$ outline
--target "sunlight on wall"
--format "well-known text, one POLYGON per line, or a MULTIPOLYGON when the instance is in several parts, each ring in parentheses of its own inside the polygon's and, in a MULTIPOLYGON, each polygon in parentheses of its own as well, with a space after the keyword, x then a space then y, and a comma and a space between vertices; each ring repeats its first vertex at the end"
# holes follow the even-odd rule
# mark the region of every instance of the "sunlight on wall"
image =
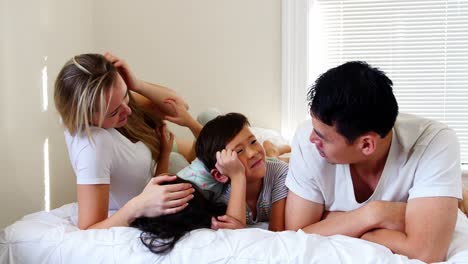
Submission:
MULTIPOLYGON (((44 166, 44 210, 49 212, 50 208, 50 184, 49 161, 49 143, 47 137, 44 142, 43 148, 44 166)), ((48 110, 48 84, 47 61, 48 56, 44 56, 43 64, 44 64, 42 71, 42 111, 45 112, 48 110)))
POLYGON ((44 160, 44 210, 49 212, 50 208, 50 184, 49 163, 49 147, 48 138, 46 138, 44 144, 43 148, 44 160))
POLYGON ((44 66, 42 70, 42 106, 43 106, 42 110, 43 112, 47 111, 48 105, 48 86, 47 65, 47 56, 44 56, 44 66))

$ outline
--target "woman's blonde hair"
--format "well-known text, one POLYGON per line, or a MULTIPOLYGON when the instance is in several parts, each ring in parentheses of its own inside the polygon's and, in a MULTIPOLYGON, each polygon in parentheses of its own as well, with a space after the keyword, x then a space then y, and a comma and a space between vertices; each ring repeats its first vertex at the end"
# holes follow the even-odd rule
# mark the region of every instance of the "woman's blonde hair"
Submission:
MULTIPOLYGON (((119 74, 116 67, 102 55, 98 54, 82 54, 74 57, 65 64, 59 73, 55 83, 54 97, 55 105, 62 119, 64 125, 68 130, 71 135, 84 132, 92 142, 92 137, 90 128, 92 118, 96 112, 100 112, 98 126, 101 127, 108 109, 108 104, 106 101, 106 95, 111 89, 119 74)), ((141 141, 150 149, 153 160, 158 161, 160 151, 159 130, 155 128, 162 124, 162 120, 156 117, 144 109, 138 106, 129 92, 130 99, 128 106, 132 109, 132 114, 128 116, 127 125, 116 129, 122 134, 133 142, 141 141)))

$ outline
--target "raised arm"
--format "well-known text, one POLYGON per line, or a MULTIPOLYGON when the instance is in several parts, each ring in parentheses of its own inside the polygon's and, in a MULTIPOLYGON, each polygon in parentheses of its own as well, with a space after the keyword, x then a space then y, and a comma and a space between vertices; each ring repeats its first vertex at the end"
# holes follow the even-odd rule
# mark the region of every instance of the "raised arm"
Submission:
MULTIPOLYGON (((174 106, 188 110, 188 105, 175 91, 163 86, 151 83, 138 79, 125 61, 108 52, 104 55, 118 70, 137 103, 143 107, 152 110, 162 118, 167 117, 178 117, 177 109, 174 106)), ((192 131, 194 124, 183 119, 181 122, 189 123, 183 125, 190 125, 188 126, 192 131)))
POLYGON ((160 156, 156 166, 155 174, 154 176, 160 175, 164 173, 168 173, 169 167, 169 163, 170 153, 171 153, 174 140, 174 136, 173 133, 167 130, 166 124, 164 124, 160 127, 155 129, 159 129, 159 135, 161 144, 160 151, 160 156))
POLYGON ((220 174, 229 177, 230 181, 231 187, 226 215, 218 218, 219 219, 214 218, 212 222, 212 229, 225 228, 236 229, 245 227, 246 223, 246 184, 245 169, 239 159, 235 151, 225 149, 216 153, 217 161, 216 168, 220 174))

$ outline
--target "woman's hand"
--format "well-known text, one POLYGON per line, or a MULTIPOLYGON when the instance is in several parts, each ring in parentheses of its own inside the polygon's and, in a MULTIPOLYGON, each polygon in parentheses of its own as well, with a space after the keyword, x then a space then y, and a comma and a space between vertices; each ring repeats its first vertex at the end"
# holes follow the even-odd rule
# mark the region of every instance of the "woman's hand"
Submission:
POLYGON ((211 229, 215 230, 222 229, 239 229, 244 228, 247 226, 241 222, 237 219, 228 215, 222 215, 224 216, 212 217, 212 220, 211 229))
POLYGON ((161 215, 172 214, 176 213, 184 209, 188 205, 188 201, 192 199, 194 190, 191 184, 187 183, 182 183, 165 185, 161 185, 161 183, 175 180, 177 176, 161 175, 153 178, 150 181, 146 186, 141 194, 135 197, 133 201, 136 207, 136 217, 156 217, 161 215))
POLYGON ((129 90, 131 90, 137 92, 139 88, 143 85, 141 80, 137 79, 133 72, 130 69, 130 68, 126 62, 118 57, 107 51, 104 55, 105 58, 115 66, 126 84, 129 90))
POLYGON ((217 163, 215 165, 216 169, 222 174, 230 178, 231 180, 238 177, 245 177, 245 169, 243 165, 237 156, 237 152, 230 150, 222 149, 224 150, 216 152, 217 163))

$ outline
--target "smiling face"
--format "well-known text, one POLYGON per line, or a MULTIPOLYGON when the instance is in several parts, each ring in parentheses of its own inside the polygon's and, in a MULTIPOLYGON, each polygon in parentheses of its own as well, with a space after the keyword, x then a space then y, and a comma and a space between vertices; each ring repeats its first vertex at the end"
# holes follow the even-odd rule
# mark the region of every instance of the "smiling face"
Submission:
POLYGON ((344 137, 337 132, 335 126, 330 126, 323 123, 312 115, 312 123, 313 129, 308 140, 315 145, 320 155, 330 163, 335 164, 349 164, 355 162, 361 156, 361 152, 358 145, 357 140, 351 144, 348 143, 345 137, 344 137))
POLYGON ((257 140, 253 134, 248 126, 244 126, 242 130, 226 145, 226 149, 230 149, 236 151, 239 159, 244 166, 247 182, 256 180, 260 179, 264 177, 266 173, 265 158, 265 152, 261 144, 257 140))
MULTIPOLYGON (((128 89, 120 74, 117 74, 117 77, 110 90, 106 93, 107 111, 103 117, 103 122, 101 126, 103 128, 117 128, 121 127, 125 125, 127 121, 127 117, 131 114, 131 110, 128 105, 129 101, 128 89)), ((93 125, 98 125, 101 114, 99 111, 94 114, 93 119, 93 125)))

